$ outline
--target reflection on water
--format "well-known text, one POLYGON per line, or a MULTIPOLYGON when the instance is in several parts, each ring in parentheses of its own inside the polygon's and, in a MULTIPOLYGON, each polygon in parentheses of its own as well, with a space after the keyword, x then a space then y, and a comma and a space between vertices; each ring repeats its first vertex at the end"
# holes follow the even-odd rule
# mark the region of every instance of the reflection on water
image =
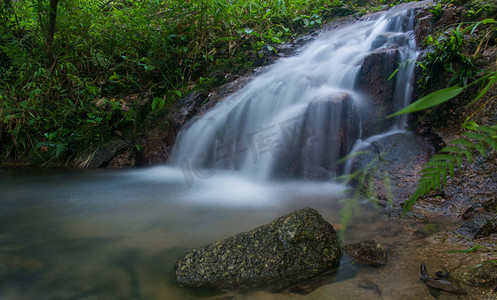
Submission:
MULTIPOLYGON (((221 174, 187 188, 180 173, 166 167, 124 171, 97 170, 88 171, 5 169, 0 174, 0 299, 200 299, 210 296, 180 289, 174 284, 173 265, 181 253, 190 248, 206 244, 266 223, 293 210, 308 206, 316 208, 326 220, 336 225, 339 221, 339 200, 343 195, 343 187, 330 183, 302 182, 282 182, 262 186, 244 179, 221 174)), ((389 267, 381 269, 359 268, 350 276, 337 275, 338 280, 305 296, 259 292, 241 295, 236 295, 237 299, 336 299, 351 298, 374 299, 376 291, 358 288, 358 284, 369 274, 380 287, 395 291, 406 285, 420 289, 425 288, 418 282, 417 261, 410 266, 400 254, 391 256, 389 267)), ((377 217, 374 211, 363 208, 361 217, 351 224, 347 236, 348 242, 374 238, 383 242, 389 249, 404 248, 403 227, 390 221, 388 223, 377 217)), ((408 289, 405 295, 417 295, 408 289)), ((384 290, 382 297, 389 298, 384 290)))

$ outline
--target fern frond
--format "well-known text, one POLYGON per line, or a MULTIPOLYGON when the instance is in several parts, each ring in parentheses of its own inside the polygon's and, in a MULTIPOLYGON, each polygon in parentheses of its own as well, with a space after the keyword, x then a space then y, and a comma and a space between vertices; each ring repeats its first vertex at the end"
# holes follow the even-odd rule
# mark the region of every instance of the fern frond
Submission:
POLYGON ((473 144, 469 141, 465 139, 456 139, 452 141, 451 144, 459 145, 465 147, 471 147, 472 145, 473 144))
POLYGON ((418 181, 418 185, 416 190, 410 198, 405 201, 403 211, 404 216, 410 208, 414 205, 419 198, 426 196, 432 192, 440 189, 447 183, 448 175, 454 176, 456 166, 462 166, 464 159, 470 163, 473 161, 473 152, 478 152, 481 156, 486 156, 489 147, 497 151, 497 125, 491 126, 480 126, 475 123, 465 129, 471 129, 463 134, 463 138, 455 139, 447 146, 441 149, 439 154, 435 155, 428 161, 420 172, 421 176, 418 181))
MULTIPOLYGON (((464 137, 465 136, 469 138, 474 139, 478 141, 480 141, 485 140, 488 136, 489 135, 485 135, 487 134, 471 131, 464 133, 464 137)), ((480 128, 477 129, 481 130, 480 128)))
POLYGON ((485 140, 485 141, 488 145, 494 149, 497 149, 497 136, 495 137, 492 138, 494 139, 485 140))
POLYGON ((486 157, 486 153, 485 144, 482 142, 478 142, 480 143, 475 144, 475 147, 478 152, 484 157, 486 157))

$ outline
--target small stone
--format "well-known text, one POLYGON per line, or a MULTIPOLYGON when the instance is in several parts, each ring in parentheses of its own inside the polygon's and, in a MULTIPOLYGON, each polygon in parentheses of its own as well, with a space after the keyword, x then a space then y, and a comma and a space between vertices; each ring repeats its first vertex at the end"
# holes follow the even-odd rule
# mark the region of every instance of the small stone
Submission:
POLYGON ((497 233, 497 219, 490 219, 492 220, 487 220, 487 221, 478 231, 475 235, 474 238, 488 237, 489 236, 492 234, 497 233))
POLYGON ((385 265, 387 261, 386 251, 384 247, 380 244, 372 240, 369 240, 361 242, 345 245, 344 249, 347 255, 354 259, 355 261, 370 265, 377 266, 385 265))

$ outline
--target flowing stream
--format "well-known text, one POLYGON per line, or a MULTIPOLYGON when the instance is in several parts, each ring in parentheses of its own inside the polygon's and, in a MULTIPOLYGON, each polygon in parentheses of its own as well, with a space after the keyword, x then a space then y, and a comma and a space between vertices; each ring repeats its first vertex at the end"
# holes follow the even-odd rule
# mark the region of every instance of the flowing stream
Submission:
MULTIPOLYGON (((307 47, 297 56, 281 60, 238 92, 228 97, 201 117, 190 121, 179 134, 170 163, 181 167, 192 185, 195 178, 203 179, 213 177, 217 170, 233 170, 250 178, 264 182, 276 178, 332 179, 344 171, 336 162, 349 154, 354 145, 369 137, 364 135, 364 126, 371 126, 362 120, 376 108, 368 104, 369 100, 357 90, 359 73, 362 61, 374 51, 385 49, 398 49, 399 65, 395 80, 392 98, 385 101, 391 101, 396 111, 410 102, 413 89, 414 65, 418 54, 413 32, 414 20, 413 10, 393 9, 386 13, 377 14, 367 19, 345 27, 319 39, 307 47)), ((405 129, 406 116, 398 117, 392 125, 377 134, 381 134, 405 129)), ((361 76, 383 76, 380 74, 362 74, 361 76)))
MULTIPOLYGON (((174 263, 182 252, 261 225, 293 210, 308 206, 316 208, 325 218, 339 228, 341 203, 347 187, 334 181, 335 176, 347 172, 347 168, 337 164, 337 160, 382 135, 404 130, 406 118, 399 118, 375 135, 368 135, 364 119, 369 106, 368 101, 356 88, 361 63, 370 52, 383 47, 397 47, 400 58, 400 66, 395 78, 394 107, 398 109, 408 103, 412 92, 413 62, 417 55, 412 27, 414 15, 412 10, 393 9, 335 31, 325 33, 294 57, 282 59, 243 89, 222 101, 210 111, 190 122, 181 132, 169 165, 135 170, 74 170, 0 169, 0 299, 206 299, 212 293, 183 290, 175 285, 172 270, 174 263)), ((380 269, 369 268, 355 269, 354 274, 337 274, 337 279, 307 296, 258 292, 230 295, 239 299, 400 299, 419 299, 431 296, 419 281, 418 262, 414 253, 401 254, 403 249, 419 246, 419 241, 409 239, 404 226, 391 220, 385 221, 365 206, 360 217, 353 220, 347 231, 346 242, 378 238, 392 251, 398 250, 387 267, 380 269), (382 293, 371 285, 359 289, 364 280, 374 278, 382 293)))

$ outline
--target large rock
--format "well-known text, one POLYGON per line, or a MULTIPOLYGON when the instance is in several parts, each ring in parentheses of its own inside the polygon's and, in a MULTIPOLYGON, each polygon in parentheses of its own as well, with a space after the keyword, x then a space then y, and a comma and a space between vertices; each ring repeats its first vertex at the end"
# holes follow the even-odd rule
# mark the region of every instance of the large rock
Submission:
POLYGON ((221 289, 252 289, 256 288, 274 290, 278 290, 310 278, 328 270, 338 264, 341 256, 341 251, 337 234, 331 224, 324 220, 318 212, 311 208, 304 208, 277 219, 269 224, 258 227, 248 232, 239 234, 209 245, 191 250, 180 257, 175 266, 176 279, 179 285, 185 287, 205 287, 221 289))
POLYGON ((329 179, 342 172, 342 166, 336 162, 347 155, 360 135, 360 127, 359 113, 353 97, 348 93, 344 92, 324 97, 316 98, 310 102, 300 123, 291 133, 285 128, 285 140, 284 149, 280 154, 277 170, 288 176, 304 177, 310 179, 329 179))
MULTIPOLYGON (((393 125, 394 119, 386 119, 384 118, 395 111, 393 100, 394 94, 394 86, 395 80, 389 80, 389 78, 398 67, 400 56, 399 50, 394 48, 379 48, 365 57, 362 65, 356 80, 356 89, 364 95, 368 109, 364 109, 362 117, 364 130, 363 137, 367 137, 384 131, 393 125)), ((388 39, 386 36, 384 43, 387 43, 388 39)))

